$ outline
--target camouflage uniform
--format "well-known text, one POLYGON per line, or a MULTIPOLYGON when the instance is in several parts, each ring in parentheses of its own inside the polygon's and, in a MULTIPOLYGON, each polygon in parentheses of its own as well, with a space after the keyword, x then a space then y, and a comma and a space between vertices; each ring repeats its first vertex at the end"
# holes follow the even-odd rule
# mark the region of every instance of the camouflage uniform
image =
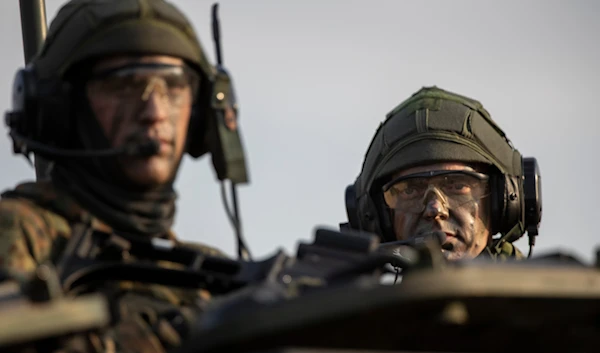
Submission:
MULTIPOLYGON (((15 188, 3 193, 0 202, 0 263, 3 269, 25 281, 41 263, 58 261, 76 224, 83 224, 93 229, 109 233, 125 232, 169 239, 177 241, 171 229, 175 210, 175 193, 170 185, 152 197, 128 201, 127 196, 136 192, 127 187, 116 187, 118 179, 107 173, 113 170, 105 167, 93 157, 72 162, 65 158, 55 161, 49 180, 18 184, 15 188)), ((91 58, 108 57, 115 54, 152 55, 159 54, 182 58, 201 77, 199 93, 210 92, 206 85, 212 82, 213 67, 207 61, 191 26, 181 12, 164 0, 72 0, 61 8, 51 25, 43 49, 33 61, 40 80, 57 77, 61 80, 67 80, 70 68, 86 62, 91 58)), ((126 352, 164 352, 171 347, 178 346, 188 333, 188 326, 202 310, 210 295, 206 291, 122 282, 114 285, 106 284, 111 294, 110 299, 118 303, 119 321, 114 327, 109 328, 102 340, 107 351, 126 352)), ((77 134, 55 141, 59 143, 75 143, 75 149, 100 149, 110 147, 98 143, 99 127, 80 106, 80 101, 73 110, 79 109, 77 134)), ((198 136, 198 130, 194 130, 195 138, 203 141, 188 141, 187 152, 196 158, 206 152, 201 145, 192 153, 189 146, 205 144, 206 136, 198 136)), ((226 256, 218 250, 199 244, 185 244, 215 256, 226 256)), ((176 264, 161 261, 160 266, 172 267, 176 264)))
MULTIPOLYGON (((55 260, 60 256, 60 252, 54 252, 54 248, 61 248, 70 237, 72 223, 83 222, 100 231, 111 233, 111 227, 79 206, 68 194, 59 190, 49 181, 39 181, 19 184, 14 189, 3 192, 0 201, 0 266, 10 269, 16 275, 20 274, 25 277, 31 274, 37 266, 49 260, 55 260)), ((194 246, 212 256, 227 256, 220 251, 205 245, 190 243, 184 243, 189 246, 194 246)), ((172 231, 168 231, 163 237, 179 242, 172 231)))
POLYGON ((492 251, 489 247, 484 250, 485 251, 478 256, 483 257, 488 257, 500 262, 505 261, 509 259, 522 260, 527 257, 513 244, 508 242, 504 242, 496 249, 498 250, 492 251))
MULTIPOLYGON (((3 193, 0 202, 0 262, 3 268, 17 278, 24 280, 28 279, 39 264, 58 259, 65 244, 71 234, 72 224, 79 222, 87 223, 94 229, 111 233, 110 227, 83 209, 68 195, 59 191, 49 182, 22 183, 14 189, 3 193)), ((164 352, 170 347, 179 346, 188 328, 180 329, 192 323, 210 298, 210 294, 203 290, 185 290, 157 285, 143 285, 121 282, 111 298, 119 298, 120 321, 117 326, 106 332, 105 344, 113 345, 118 352, 164 352)), ((226 256, 219 250, 199 244, 186 244, 191 245, 213 256, 226 256)), ((169 231, 163 237, 177 241, 173 233, 169 231)), ((172 267, 175 265, 163 261, 162 266, 172 267)))

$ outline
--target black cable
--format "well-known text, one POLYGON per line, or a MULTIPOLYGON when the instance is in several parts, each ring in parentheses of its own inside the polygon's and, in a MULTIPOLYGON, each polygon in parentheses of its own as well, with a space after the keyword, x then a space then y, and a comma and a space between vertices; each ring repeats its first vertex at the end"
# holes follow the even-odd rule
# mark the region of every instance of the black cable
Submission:
POLYGON ((233 205, 233 212, 230 207, 227 199, 225 188, 224 181, 221 181, 221 195, 223 204, 228 218, 231 224, 234 229, 237 245, 237 250, 239 258, 250 262, 252 258, 248 248, 243 239, 237 199, 237 191, 234 183, 231 184, 231 188, 233 205))
POLYGON ((531 258, 533 250, 533 248, 535 244, 535 237, 534 235, 530 235, 528 236, 529 242, 529 250, 527 258, 531 258))
POLYGON ((233 205, 233 212, 235 221, 235 225, 236 237, 238 244, 238 256, 242 259, 249 261, 252 259, 251 255, 247 246, 243 238, 240 214, 237 199, 237 191, 235 183, 231 183, 231 189, 233 205))

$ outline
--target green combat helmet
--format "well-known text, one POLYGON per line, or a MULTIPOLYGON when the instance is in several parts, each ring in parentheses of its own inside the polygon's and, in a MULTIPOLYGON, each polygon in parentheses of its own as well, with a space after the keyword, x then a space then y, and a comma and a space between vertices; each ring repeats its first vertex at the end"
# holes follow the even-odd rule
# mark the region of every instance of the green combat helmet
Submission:
POLYGON ((420 90, 387 114, 386 120, 379 126, 368 148, 361 171, 354 184, 346 188, 346 207, 350 228, 376 233, 385 241, 395 241, 390 212, 385 208, 381 187, 390 180, 391 174, 398 170, 427 163, 451 162, 482 163, 490 166, 493 171, 490 179, 491 193, 491 235, 501 233, 501 237, 492 243, 492 248, 498 249, 506 242, 514 242, 527 231, 532 245, 537 234, 541 217, 541 183, 536 158, 523 158, 504 133, 478 101, 434 87, 427 87, 420 90))
POLYGON ((65 81, 70 71, 79 65, 99 57, 127 54, 152 55, 168 55, 182 58, 200 76, 200 80, 189 129, 187 151, 195 159, 210 151, 219 180, 230 179, 237 183, 247 183, 246 167, 237 124, 229 122, 232 118, 237 121, 237 104, 230 77, 220 63, 215 67, 210 64, 200 43, 189 21, 176 7, 164 0, 119 0, 106 7, 106 1, 72 0, 61 8, 50 27, 42 48, 27 67, 17 73, 14 84, 15 97, 13 111, 7 113, 6 122, 11 130, 15 153, 48 155, 50 159, 80 155, 71 151, 64 151, 72 147, 66 143, 73 139, 72 125, 69 121, 69 99, 72 93, 65 81))

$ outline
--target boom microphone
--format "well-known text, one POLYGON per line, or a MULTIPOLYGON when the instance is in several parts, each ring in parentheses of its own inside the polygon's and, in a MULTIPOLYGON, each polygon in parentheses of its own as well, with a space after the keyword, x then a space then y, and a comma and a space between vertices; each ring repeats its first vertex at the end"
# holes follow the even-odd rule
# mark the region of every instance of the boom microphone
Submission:
POLYGON ((127 143, 122 146, 113 148, 93 150, 72 150, 54 147, 49 146, 24 137, 11 131, 10 135, 20 146, 28 151, 41 155, 47 158, 59 157, 66 158, 82 158, 105 157, 125 156, 136 157, 149 157, 155 155, 159 152, 160 146, 159 142, 155 140, 151 140, 137 143, 131 142, 127 143))

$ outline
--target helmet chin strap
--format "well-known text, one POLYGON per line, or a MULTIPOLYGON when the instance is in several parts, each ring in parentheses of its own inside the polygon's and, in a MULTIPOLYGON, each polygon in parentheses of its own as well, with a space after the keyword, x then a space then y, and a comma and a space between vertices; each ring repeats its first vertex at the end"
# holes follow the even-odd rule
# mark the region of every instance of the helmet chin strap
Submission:
MULTIPOLYGON (((503 235, 498 239, 494 241, 490 245, 486 247, 484 251, 494 259, 501 253, 503 245, 507 242, 506 241, 512 237, 523 233, 523 227, 520 222, 514 226, 510 231, 503 235)), ((531 256, 531 250, 530 248, 529 257, 531 256)))

